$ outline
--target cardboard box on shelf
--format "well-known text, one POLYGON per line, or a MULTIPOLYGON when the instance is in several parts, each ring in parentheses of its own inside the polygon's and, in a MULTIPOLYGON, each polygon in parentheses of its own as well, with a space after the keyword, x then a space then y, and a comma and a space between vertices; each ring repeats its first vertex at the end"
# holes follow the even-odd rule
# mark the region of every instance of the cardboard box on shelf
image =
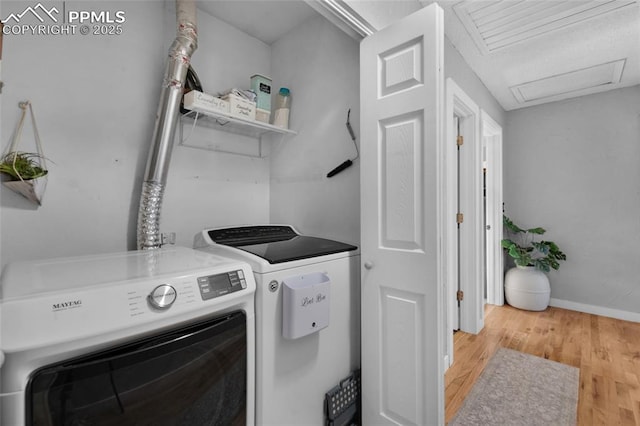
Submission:
POLYGON ((243 98, 233 94, 229 94, 222 97, 229 102, 229 113, 237 117, 249 120, 256 120, 256 103, 243 98))
POLYGON ((207 112, 230 114, 230 105, 228 101, 219 98, 212 95, 193 90, 184 95, 184 108, 198 112, 206 113, 207 112))

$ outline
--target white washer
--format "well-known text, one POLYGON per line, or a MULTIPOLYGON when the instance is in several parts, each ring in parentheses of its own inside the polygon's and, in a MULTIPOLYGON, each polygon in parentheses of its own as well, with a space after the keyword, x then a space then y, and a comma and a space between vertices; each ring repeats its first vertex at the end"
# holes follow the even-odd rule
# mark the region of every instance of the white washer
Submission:
POLYGON ((172 247, 155 250, 15 263, 7 266, 2 277, 0 308, 0 425, 45 424, 216 424, 234 421, 254 425, 255 328, 254 309, 255 280, 248 264, 186 248, 172 247))
POLYGON ((326 239, 299 235, 292 227, 281 225, 258 225, 204 230, 195 237, 194 246, 207 252, 247 261, 252 267, 256 281, 256 423, 264 426, 301 425, 324 426, 324 395, 360 365, 360 295, 359 272, 360 256, 357 247, 326 239), (330 317, 328 326, 320 331, 295 339, 283 338, 283 281, 323 273, 330 278, 330 317))

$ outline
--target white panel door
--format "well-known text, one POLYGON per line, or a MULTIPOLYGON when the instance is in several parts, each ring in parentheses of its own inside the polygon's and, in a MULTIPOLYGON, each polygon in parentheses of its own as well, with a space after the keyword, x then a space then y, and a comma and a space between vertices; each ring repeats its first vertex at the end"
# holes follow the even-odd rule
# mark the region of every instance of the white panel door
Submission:
POLYGON ((362 380, 363 424, 431 425, 444 424, 443 311, 444 296, 439 276, 440 246, 439 237, 440 179, 443 107, 443 15, 440 6, 433 4, 362 40, 360 53, 362 158, 361 168, 362 260, 362 380))

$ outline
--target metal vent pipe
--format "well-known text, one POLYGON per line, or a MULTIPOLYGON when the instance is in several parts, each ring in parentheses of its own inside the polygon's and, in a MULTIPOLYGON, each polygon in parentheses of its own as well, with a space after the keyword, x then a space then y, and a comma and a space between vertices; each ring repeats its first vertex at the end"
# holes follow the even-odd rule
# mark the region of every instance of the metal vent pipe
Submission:
POLYGON ((167 64, 162 86, 162 90, 149 154, 147 162, 139 208, 137 228, 137 249, 151 249, 160 248, 162 244, 160 232, 160 214, 179 112, 179 107, 183 92, 183 88, 193 52, 197 49, 196 5, 194 0, 176 0, 177 30, 177 35, 169 50, 167 64))

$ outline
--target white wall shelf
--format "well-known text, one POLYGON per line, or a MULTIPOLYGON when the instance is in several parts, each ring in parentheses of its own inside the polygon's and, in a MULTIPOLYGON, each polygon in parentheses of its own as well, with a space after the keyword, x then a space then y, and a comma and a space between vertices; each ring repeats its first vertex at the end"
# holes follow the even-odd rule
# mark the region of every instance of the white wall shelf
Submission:
POLYGON ((196 120, 198 125, 209 127, 219 130, 223 130, 228 132, 242 135, 252 137, 257 139, 266 134, 296 135, 298 133, 292 130, 280 128, 276 126, 255 120, 248 120, 224 113, 202 112, 192 111, 183 115, 182 118, 188 120, 196 120))
POLYGON ((227 114, 223 113, 203 112, 191 111, 180 116, 180 144, 187 147, 203 149, 207 150, 254 157, 263 158, 264 155, 262 147, 263 137, 269 135, 279 135, 283 137, 289 135, 296 135, 297 132, 289 129, 285 129, 269 124, 254 120, 248 120, 227 114), (211 144, 207 146, 197 146, 189 143, 188 141, 191 137, 192 131, 195 126, 221 131, 243 136, 258 140, 257 154, 244 153, 221 148, 219 144, 211 144))

